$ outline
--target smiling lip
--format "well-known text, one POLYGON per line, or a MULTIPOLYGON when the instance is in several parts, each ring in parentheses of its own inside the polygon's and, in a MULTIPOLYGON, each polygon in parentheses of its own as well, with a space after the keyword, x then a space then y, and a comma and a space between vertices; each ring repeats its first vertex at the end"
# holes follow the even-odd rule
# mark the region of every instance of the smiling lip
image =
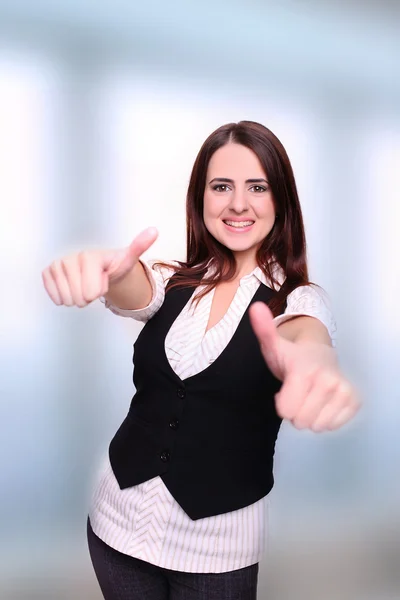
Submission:
POLYGON ((238 219, 225 219, 223 221, 226 228, 230 231, 236 233, 243 233, 249 231, 254 224, 254 221, 249 219, 248 220, 238 219))

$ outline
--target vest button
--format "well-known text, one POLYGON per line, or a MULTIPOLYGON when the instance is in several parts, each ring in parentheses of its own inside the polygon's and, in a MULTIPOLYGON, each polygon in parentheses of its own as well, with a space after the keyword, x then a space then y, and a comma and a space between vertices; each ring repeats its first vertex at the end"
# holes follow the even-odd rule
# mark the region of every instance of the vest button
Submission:
POLYGON ((179 424, 179 420, 178 419, 174 419, 169 423, 169 427, 174 430, 176 430, 178 428, 179 424))
POLYGON ((167 450, 165 450, 161 452, 160 457, 161 461, 164 462, 168 462, 170 459, 170 452, 167 450))
POLYGON ((186 395, 186 393, 184 389, 182 388, 178 388, 177 393, 177 394, 180 399, 184 399, 186 395))

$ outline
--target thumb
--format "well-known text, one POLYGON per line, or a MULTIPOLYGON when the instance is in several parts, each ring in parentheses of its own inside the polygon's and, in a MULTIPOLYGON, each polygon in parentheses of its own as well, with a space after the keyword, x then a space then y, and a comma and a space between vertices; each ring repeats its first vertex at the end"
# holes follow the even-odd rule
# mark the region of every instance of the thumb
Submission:
POLYGON ((149 227, 140 233, 131 243, 126 249, 126 257, 131 261, 133 266, 143 253, 154 243, 158 236, 158 230, 154 227, 149 227))
POLYGON ((132 270, 142 254, 152 245, 158 236, 157 228, 152 227, 143 231, 132 241, 130 245, 122 249, 109 254, 106 259, 105 268, 111 281, 115 282, 124 277, 128 272, 132 270))
POLYGON ((261 302, 256 302, 249 308, 250 321, 256 336, 260 344, 261 350, 265 361, 272 372, 277 378, 282 380, 282 370, 280 358, 280 352, 281 340, 273 320, 273 316, 267 305, 261 302))

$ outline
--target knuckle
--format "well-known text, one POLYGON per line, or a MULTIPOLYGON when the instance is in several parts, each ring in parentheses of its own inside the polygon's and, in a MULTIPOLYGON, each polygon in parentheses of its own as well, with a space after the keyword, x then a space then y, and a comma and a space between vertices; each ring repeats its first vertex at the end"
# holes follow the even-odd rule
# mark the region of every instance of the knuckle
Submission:
POLYGON ((345 422, 345 420, 341 421, 334 421, 330 422, 327 426, 327 430, 330 431, 334 431, 340 428, 345 422))
POLYGON ((95 292, 89 293, 91 294, 85 293, 83 295, 83 299, 85 303, 85 306, 89 304, 98 298, 102 294, 95 292))
POLYGON ((326 426, 322 423, 313 423, 310 428, 314 433, 319 433, 323 432, 326 428, 326 426))
POLYGON ((85 308, 88 304, 89 303, 85 300, 81 301, 80 301, 76 303, 76 306, 79 308, 85 308))
POLYGON ((48 271, 52 277, 56 277, 59 269, 59 261, 54 261, 49 265, 48 270, 48 271))
POLYGON ((282 415, 282 418, 292 421, 296 416, 294 411, 290 407, 286 407, 281 411, 282 415))
POLYGON ((287 416, 288 416, 284 406, 283 406, 281 402, 277 401, 275 404, 276 411, 279 417, 283 419, 287 418, 287 416))
POLYGON ((286 402, 284 397, 280 394, 279 395, 275 397, 275 406, 277 411, 280 416, 285 417, 287 416, 287 402, 286 402))
POLYGON ((339 384, 339 380, 337 376, 330 373, 321 373, 318 379, 318 383, 322 390, 326 391, 324 392, 329 392, 333 391, 337 388, 339 384))
POLYGON ((61 264, 64 269, 68 269, 69 268, 73 265, 74 259, 74 257, 72 256, 66 256, 61 259, 61 264))
POLYGON ((297 417, 296 417, 291 420, 291 421, 293 425, 296 429, 301 430, 305 429, 307 427, 307 423, 304 419, 297 417))
POLYGON ((341 396, 350 398, 353 394, 353 389, 350 383, 346 380, 343 380, 339 382, 338 388, 338 392, 341 396))
POLYGON ((61 269, 64 275, 67 275, 69 266, 69 260, 68 258, 64 258, 60 260, 60 263, 61 269))
POLYGON ((91 258, 93 253, 87 250, 82 250, 84 251, 79 252, 77 256, 78 260, 81 264, 89 262, 90 258, 91 258))

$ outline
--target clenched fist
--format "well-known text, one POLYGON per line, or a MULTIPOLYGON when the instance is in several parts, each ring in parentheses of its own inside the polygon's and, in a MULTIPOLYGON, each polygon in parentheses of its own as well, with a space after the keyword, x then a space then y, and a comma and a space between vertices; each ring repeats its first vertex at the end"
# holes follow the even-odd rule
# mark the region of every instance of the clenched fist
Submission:
POLYGON ((157 229, 151 227, 139 234, 128 247, 116 250, 96 250, 79 252, 52 262, 42 273, 43 282, 46 290, 53 302, 57 305, 84 307, 108 292, 110 284, 114 284, 123 280, 133 269, 141 256, 154 242, 158 235, 157 229))
POLYGON ((335 350, 327 345, 313 342, 298 344, 282 338, 275 327, 271 311, 264 303, 254 303, 250 310, 251 323, 259 341, 264 359, 271 371, 282 383, 281 391, 275 396, 277 412, 281 417, 290 421, 298 429, 308 428, 316 432, 338 429, 353 418, 360 407, 360 403, 357 391, 341 372, 338 365, 335 350))

